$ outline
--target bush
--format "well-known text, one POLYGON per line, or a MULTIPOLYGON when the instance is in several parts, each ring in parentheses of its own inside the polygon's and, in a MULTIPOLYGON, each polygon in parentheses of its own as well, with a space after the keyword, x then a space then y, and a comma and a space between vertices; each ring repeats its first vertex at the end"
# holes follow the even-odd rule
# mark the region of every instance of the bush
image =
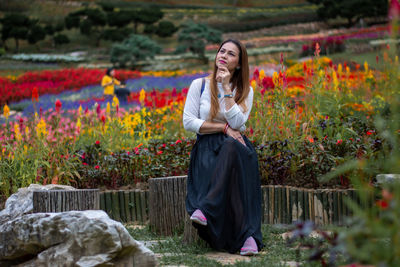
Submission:
POLYGON ((59 45, 66 44, 70 42, 69 38, 67 38, 69 37, 63 34, 58 34, 54 36, 54 43, 56 46, 59 45))
POLYGON ((149 58, 153 58, 155 55, 161 51, 161 47, 155 42, 149 38, 145 36, 133 34, 129 36, 129 38, 125 39, 122 43, 114 44, 111 49, 111 62, 115 65, 122 67, 129 65, 134 66, 136 61, 141 60, 145 60, 149 58))
POLYGON ((173 35, 178 29, 172 22, 168 21, 162 21, 160 22, 159 22, 158 26, 156 29, 156 34, 161 37, 169 37, 173 35))

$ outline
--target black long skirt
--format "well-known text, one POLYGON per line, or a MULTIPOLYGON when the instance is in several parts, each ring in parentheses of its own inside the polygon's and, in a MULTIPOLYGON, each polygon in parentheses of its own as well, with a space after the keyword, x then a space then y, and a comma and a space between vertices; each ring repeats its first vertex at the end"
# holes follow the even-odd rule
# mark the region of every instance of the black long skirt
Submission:
POLYGON ((220 133, 199 135, 197 140, 192 150, 188 175, 186 205, 187 212, 191 215, 196 209, 200 209, 207 219, 207 227, 194 223, 200 237, 209 243, 212 248, 219 250, 225 250, 231 253, 235 253, 240 249, 247 238, 251 236, 255 239, 259 250, 263 247, 261 229, 261 193, 257 154, 251 142, 243 135, 246 146, 229 136, 220 133))

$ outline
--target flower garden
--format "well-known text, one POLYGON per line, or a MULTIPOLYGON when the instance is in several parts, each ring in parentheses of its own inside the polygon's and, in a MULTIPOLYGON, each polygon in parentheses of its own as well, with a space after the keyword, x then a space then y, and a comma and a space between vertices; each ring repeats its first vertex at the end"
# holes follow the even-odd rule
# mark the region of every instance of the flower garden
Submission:
MULTIPOLYGON (((99 83, 104 70, 66 69, 53 71, 28 72, 18 77, 1 77, 3 88, 2 103, 9 102, 11 107, 21 109, 15 116, 9 117, 9 107, 3 104, 3 126, 1 130, 1 161, 0 172, 3 179, 0 186, 3 195, 8 196, 19 188, 35 182, 71 184, 80 188, 93 187, 113 188, 145 182, 148 178, 186 174, 190 151, 195 138, 183 130, 181 119, 187 89, 193 79, 207 75, 206 73, 164 72, 151 73, 119 70, 116 74, 132 92, 127 101, 121 102, 115 97, 112 103, 105 103, 99 83)), ((387 74, 369 69, 367 63, 363 66, 342 64, 335 65, 326 57, 316 58, 287 67, 282 64, 280 72, 268 78, 263 69, 255 68, 251 81, 255 94, 255 101, 246 133, 257 148, 263 184, 280 184, 314 188, 327 187, 347 188, 352 186, 349 181, 350 171, 325 184, 317 179, 345 162, 355 159, 369 158, 376 154, 385 144, 374 125, 374 115, 387 112, 388 102, 396 92, 384 92, 387 74)), ((378 167, 365 178, 371 182, 375 174, 381 171, 378 167)), ((383 64, 391 59, 386 55, 383 59, 375 59, 383 64)), ((397 58, 390 64, 398 64, 397 58)))
MULTIPOLYGON (((385 39, 393 29, 398 30, 398 24, 334 29, 319 32, 309 29, 303 34, 277 35, 273 33, 259 34, 269 28, 248 32, 231 32, 247 45, 255 64, 251 64, 250 83, 254 91, 253 105, 245 133, 257 151, 263 198, 262 208, 264 213, 270 208, 269 219, 262 218, 263 241, 267 246, 256 259, 238 266, 286 266, 281 259, 296 261, 297 266, 349 266, 400 266, 400 238, 400 188, 398 183, 381 183, 377 177, 383 174, 400 174, 400 79, 397 40, 385 39), (356 62, 351 59, 337 60, 333 54, 343 52, 348 43, 370 45, 372 39, 377 39, 378 45, 369 47, 368 54, 375 53, 372 64, 356 62), (319 221, 331 223, 329 231, 311 223, 318 203, 328 206, 333 215, 326 216, 319 221), (284 45, 295 44, 295 47, 276 47, 282 51, 297 51, 298 61, 279 52, 273 60, 259 62, 257 57, 277 50, 271 45, 284 45), (289 224, 302 217, 292 225, 281 226, 279 207, 286 207, 284 218, 289 224), (292 236, 285 242, 281 234, 290 228, 292 236), (308 211, 299 211, 298 207, 308 207, 308 199, 311 203, 308 211), (266 195, 271 193, 270 202, 265 204, 266 195), (318 239, 310 238, 314 232, 320 234, 318 239), (330 201, 343 204, 336 208, 330 201), (296 201, 296 212, 290 205, 296 201), (352 195, 345 200, 346 191, 352 195), (293 191, 297 200, 291 199, 293 191), (328 196, 321 195, 329 191, 328 196)), ((65 63, 55 68, 35 71, 26 70, 18 75, 0 75, 0 209, 8 197, 20 188, 35 184, 47 185, 51 184, 68 185, 81 189, 99 188, 103 196, 103 207, 122 202, 120 222, 146 222, 149 207, 145 205, 149 191, 138 191, 149 187, 149 178, 187 175, 191 151, 197 137, 183 128, 182 115, 188 88, 194 79, 208 76, 209 72, 184 69, 179 70, 147 71, 116 69, 116 76, 130 92, 126 99, 116 97, 106 102, 100 82, 105 72, 104 68, 85 68, 69 58, 26 54, 21 60, 65 63), (141 219, 133 219, 133 210, 139 210, 141 219)), ((277 17, 294 12, 315 12, 316 5, 285 8, 275 8, 171 8, 170 15, 233 16, 237 19, 255 17, 260 16, 273 15, 277 17)), ((203 244, 181 245, 181 229, 177 229, 177 235, 152 247, 154 251, 168 254, 177 252, 187 253, 182 256, 171 255, 163 256, 161 263, 186 263, 198 266, 222 266, 200 256, 210 250, 203 244)), ((125 224, 131 236, 142 240, 159 238, 149 225, 140 231, 125 224)), ((182 54, 157 56, 172 59, 180 63, 190 57, 182 54)), ((206 57, 217 48, 216 44, 205 45, 206 57)), ((233 26, 221 23, 221 28, 233 26)))

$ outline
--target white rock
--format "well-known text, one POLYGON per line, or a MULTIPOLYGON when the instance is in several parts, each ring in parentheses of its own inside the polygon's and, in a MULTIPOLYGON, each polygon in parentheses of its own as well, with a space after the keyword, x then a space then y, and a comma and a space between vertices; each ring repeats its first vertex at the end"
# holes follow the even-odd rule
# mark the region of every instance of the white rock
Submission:
POLYGON ((51 184, 44 186, 37 184, 31 184, 29 187, 17 189, 19 190, 7 199, 4 210, 0 211, 0 224, 4 223, 5 221, 13 219, 25 214, 31 213, 33 210, 33 200, 32 202, 33 195, 33 191, 38 190, 72 190, 76 189, 70 186, 51 184))
POLYGON ((32 213, 33 207, 32 202, 33 190, 75 190, 69 186, 49 185, 45 186, 37 185, 31 185, 27 188, 21 188, 7 200, 5 209, 0 212, 0 266, 80 266, 84 267, 95 266, 156 266, 157 262, 154 253, 139 242, 134 240, 122 224, 109 218, 105 212, 100 210, 74 211, 55 213, 32 213))

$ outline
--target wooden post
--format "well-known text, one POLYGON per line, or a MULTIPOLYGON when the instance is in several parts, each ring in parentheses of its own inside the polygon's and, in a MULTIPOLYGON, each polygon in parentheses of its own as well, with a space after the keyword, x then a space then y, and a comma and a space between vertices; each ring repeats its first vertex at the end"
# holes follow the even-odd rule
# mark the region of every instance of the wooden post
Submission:
POLYGON ((100 209, 100 195, 98 189, 77 189, 75 190, 38 190, 33 192, 33 213, 44 212, 61 212, 75 210, 96 210, 100 209))
POLYGON ((175 177, 157 178, 149 179, 149 224, 151 229, 159 234, 166 235, 172 235, 177 227, 183 226, 186 213, 185 205, 186 193, 186 176, 177 176, 175 177))

